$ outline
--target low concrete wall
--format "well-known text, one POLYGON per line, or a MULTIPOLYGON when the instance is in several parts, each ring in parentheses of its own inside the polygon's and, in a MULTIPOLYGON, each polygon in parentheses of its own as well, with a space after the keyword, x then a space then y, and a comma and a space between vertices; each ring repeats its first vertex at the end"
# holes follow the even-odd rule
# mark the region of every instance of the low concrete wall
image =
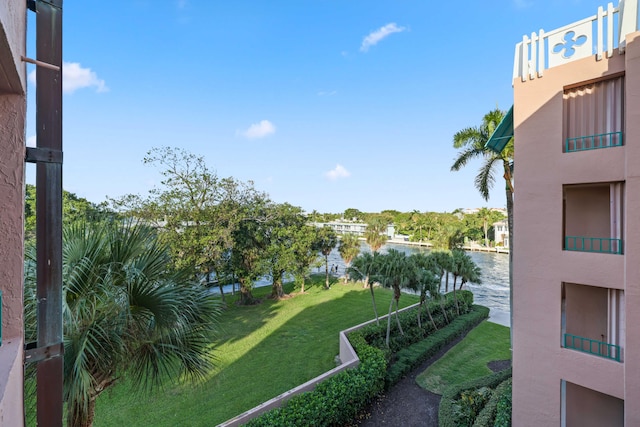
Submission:
MULTIPOLYGON (((340 351, 339 356, 342 364, 312 379, 269 400, 217 426, 222 427, 233 427, 242 425, 257 417, 263 413, 281 406, 292 397, 303 392, 312 391, 320 382, 337 374, 346 369, 354 368, 358 366, 360 361, 355 351, 347 338, 347 334, 368 325, 376 322, 375 319, 360 324, 345 330, 339 332, 340 351)), ((416 304, 401 309, 400 312, 405 311, 418 306, 417 302, 416 304)), ((387 319, 388 315, 383 315, 379 320, 387 319)))

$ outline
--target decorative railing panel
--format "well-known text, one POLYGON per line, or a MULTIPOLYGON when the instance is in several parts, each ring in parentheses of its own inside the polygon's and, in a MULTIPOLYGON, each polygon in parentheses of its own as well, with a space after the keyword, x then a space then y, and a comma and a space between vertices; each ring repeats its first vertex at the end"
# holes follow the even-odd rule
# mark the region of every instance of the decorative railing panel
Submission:
POLYGON ((620 346, 571 334, 564 334, 564 347, 567 348, 610 359, 620 362, 621 360, 621 348, 620 346))
POLYGON ((607 148, 621 146, 623 141, 623 136, 622 132, 613 132, 608 133, 571 138, 567 138, 565 142, 565 152, 583 151, 603 148, 607 148))
POLYGON ((520 77, 522 81, 543 76, 544 70, 576 60, 595 55, 597 60, 601 60, 606 52, 606 57, 611 57, 615 48, 619 48, 622 54, 625 46, 624 39, 626 34, 636 30, 637 14, 633 8, 637 7, 634 2, 622 3, 619 7, 614 7, 612 3, 608 4, 606 9, 599 7, 596 15, 549 32, 542 30, 529 36, 525 35, 522 41, 516 45, 513 78, 520 77), (629 7, 628 11, 620 10, 625 7, 629 7))
POLYGON ((577 236, 565 236, 565 244, 564 249, 569 251, 592 252, 614 254, 623 254, 622 240, 613 238, 597 238, 577 236))

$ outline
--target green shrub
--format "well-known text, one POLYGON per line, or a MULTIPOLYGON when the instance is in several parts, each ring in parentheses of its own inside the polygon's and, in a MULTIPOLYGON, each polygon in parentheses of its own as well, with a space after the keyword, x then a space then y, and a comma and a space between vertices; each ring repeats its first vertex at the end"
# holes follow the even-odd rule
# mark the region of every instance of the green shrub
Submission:
POLYGON ((389 387, 399 381, 404 375, 423 362, 433 356, 450 342, 456 338, 465 334, 483 320, 487 318, 489 313, 489 309, 482 306, 473 306, 471 311, 454 319, 446 328, 439 329, 424 339, 408 347, 397 352, 393 361, 388 370, 386 380, 386 386, 389 387))
POLYGON ((272 410, 250 421, 247 425, 255 427, 260 426, 337 426, 346 424, 355 418, 371 400, 383 391, 385 375, 387 364, 384 354, 381 350, 369 346, 361 335, 355 333, 350 335, 350 340, 361 361, 357 368, 346 370, 318 384, 315 390, 292 397, 283 407, 272 410))
MULTIPOLYGON (((472 427, 493 427, 496 422, 496 414, 499 403, 502 400, 508 395, 510 400, 511 392, 511 387, 512 379, 509 378, 497 386, 491 398, 475 419, 472 427)), ((511 407, 509 403, 509 424, 499 424, 502 426, 510 426, 511 407)))
POLYGON ((511 369, 507 369, 472 381, 461 384, 451 386, 444 391, 440 404, 439 411, 439 427, 457 427, 461 425, 455 405, 464 391, 478 389, 483 387, 494 388, 507 379, 511 377, 511 369))
POLYGON ((499 394, 497 405, 495 418, 494 427, 511 427, 512 405, 512 383, 510 379, 505 388, 499 394))
POLYGON ((456 418, 457 424, 460 427, 470 427, 474 422, 481 410, 482 410, 493 395, 493 390, 487 387, 479 387, 481 388, 466 390, 461 393, 459 399, 453 403, 453 412, 456 418))

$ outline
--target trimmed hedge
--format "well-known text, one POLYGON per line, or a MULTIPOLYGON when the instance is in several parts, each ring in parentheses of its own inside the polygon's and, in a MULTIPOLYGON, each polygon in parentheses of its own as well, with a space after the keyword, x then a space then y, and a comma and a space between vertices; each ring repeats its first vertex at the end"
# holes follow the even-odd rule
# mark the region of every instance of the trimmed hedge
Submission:
POLYGON ((389 387, 397 382, 405 375, 424 361, 436 354, 439 350, 458 337, 464 335, 489 316, 489 309, 483 306, 473 305, 471 311, 454 319, 447 327, 438 330, 433 333, 424 339, 408 347, 397 352, 394 363, 389 367, 386 378, 386 386, 389 387))
POLYGON ((497 408, 495 418, 494 427, 510 427, 512 419, 512 383, 510 379, 508 384, 502 391, 498 397, 497 408))
POLYGON ((476 389, 483 387, 495 388, 504 381, 511 377, 512 373, 511 368, 468 382, 458 385, 451 386, 444 391, 440 404, 439 411, 439 427, 460 427, 461 425, 456 416, 455 409, 455 403, 460 397, 461 393, 467 390, 476 389))
POLYGON ((387 363, 383 352, 368 345, 362 336, 354 335, 350 341, 362 361, 357 368, 344 371, 320 383, 313 391, 304 393, 293 397, 281 408, 274 409, 250 421, 247 425, 252 427, 265 426, 337 426, 344 425, 352 421, 365 406, 374 398, 383 391, 387 363))
MULTIPOLYGON (((511 393, 511 387, 512 379, 508 378, 497 386, 491 398, 476 418, 473 424, 473 427, 494 427, 496 419, 496 414, 499 403, 505 398, 507 393, 510 399, 511 393)), ((510 426, 510 418, 511 408, 509 404, 509 420, 508 424, 499 424, 505 427, 510 426)))

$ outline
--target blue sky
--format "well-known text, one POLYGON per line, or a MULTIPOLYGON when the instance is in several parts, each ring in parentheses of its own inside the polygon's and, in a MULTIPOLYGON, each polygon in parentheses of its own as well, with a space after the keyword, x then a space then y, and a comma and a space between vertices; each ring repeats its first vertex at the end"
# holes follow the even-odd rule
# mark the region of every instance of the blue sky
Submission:
MULTIPOLYGON (((449 172, 457 151, 452 148, 452 135, 463 127, 479 125, 483 114, 497 106, 506 111, 513 103, 511 82, 515 44, 526 34, 542 29, 552 30, 595 14, 604 2, 588 0, 504 0, 429 3, 423 0, 265 0, 258 1, 118 0, 107 2, 65 0, 63 44, 64 70, 64 188, 96 203, 129 193, 144 194, 160 182, 159 172, 141 161, 152 147, 175 146, 205 157, 208 166, 220 176, 252 181, 276 202, 288 202, 309 211, 341 212, 350 207, 373 213, 392 208, 402 211, 451 211, 460 207, 505 207, 504 189, 498 180, 489 203, 482 200, 472 182, 480 163, 470 164, 463 172, 449 172)), ((34 85, 29 90, 28 144, 34 143, 34 85)), ((35 58, 34 15, 29 12, 28 54, 35 58)), ((33 166, 28 164, 27 181, 33 182, 33 166)))

